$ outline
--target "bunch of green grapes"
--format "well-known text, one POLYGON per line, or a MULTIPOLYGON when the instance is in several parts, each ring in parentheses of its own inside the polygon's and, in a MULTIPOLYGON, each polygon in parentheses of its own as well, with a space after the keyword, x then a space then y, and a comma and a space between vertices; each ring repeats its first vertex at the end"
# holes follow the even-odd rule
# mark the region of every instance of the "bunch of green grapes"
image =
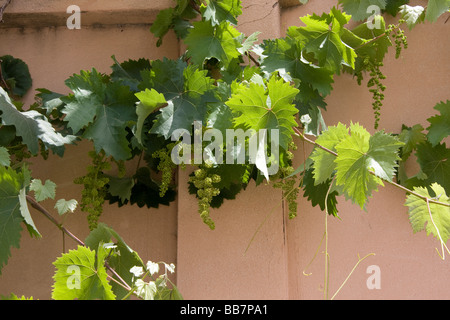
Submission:
POLYGON ((215 225, 213 221, 210 216, 210 210, 211 204, 213 197, 220 194, 220 190, 213 185, 221 182, 221 177, 216 174, 211 174, 208 169, 208 164, 200 167, 194 171, 194 175, 189 178, 189 182, 193 183, 193 185, 197 188, 198 206, 198 211, 204 223, 210 227, 210 229, 215 229, 215 225))
POLYGON ((291 166, 286 167, 280 167, 280 179, 272 185, 274 186, 272 187, 281 189, 283 194, 283 198, 286 202, 288 206, 288 215, 290 219, 295 218, 297 214, 298 205, 297 200, 299 189, 295 174, 294 176, 289 176, 294 172, 294 168, 291 166))
POLYGON ((395 39, 396 53, 396 57, 397 59, 401 56, 402 49, 407 49, 408 47, 408 43, 407 38, 403 29, 400 28, 400 25, 406 21, 402 19, 400 19, 398 25, 389 25, 389 26, 386 30, 386 34, 390 35, 395 39))
POLYGON ((172 161, 171 157, 171 153, 173 148, 176 144, 170 144, 163 148, 156 151, 152 154, 153 158, 159 159, 159 162, 157 168, 162 174, 160 188, 160 197, 164 197, 170 186, 172 182, 173 177, 173 173, 177 165, 172 161))
POLYGON ((375 121, 374 128, 376 129, 378 128, 381 114, 380 111, 383 104, 382 102, 385 98, 384 93, 386 86, 382 84, 381 80, 387 79, 386 77, 379 68, 383 66, 383 62, 372 62, 368 59, 367 67, 370 72, 370 78, 367 84, 367 87, 372 88, 368 90, 373 94, 373 101, 372 106, 374 113, 375 117, 375 121))
MULTIPOLYGON (((297 216, 297 212, 298 206, 297 200, 299 189, 295 175, 290 176, 294 172, 294 168, 291 166, 284 167, 280 167, 278 175, 280 180, 273 184, 273 187, 281 189, 283 193, 283 197, 286 202, 288 206, 288 215, 290 219, 291 219, 297 216)), ((293 159, 294 155, 289 149, 286 152, 287 159, 290 161, 293 159)), ((296 150, 297 146, 292 141, 288 147, 292 150, 296 150)))
POLYGON ((92 165, 88 166, 86 175, 75 179, 74 183, 83 185, 82 196, 80 206, 81 210, 89 214, 87 218, 90 230, 97 228, 99 218, 103 211, 103 206, 107 192, 106 185, 108 184, 109 180, 104 174, 103 172, 111 169, 111 164, 107 160, 104 151, 99 152, 98 155, 95 151, 91 151, 88 153, 92 160, 92 165))

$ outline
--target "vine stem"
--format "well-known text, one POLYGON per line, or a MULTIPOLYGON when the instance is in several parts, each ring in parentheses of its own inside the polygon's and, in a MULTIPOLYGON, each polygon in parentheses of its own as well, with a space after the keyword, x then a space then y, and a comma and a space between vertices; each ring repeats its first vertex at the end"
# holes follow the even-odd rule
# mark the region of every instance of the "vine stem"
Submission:
POLYGON ((8 5, 12 2, 12 0, 8 0, 2 5, 4 6, 0 7, 0 22, 4 23, 2 22, 4 22, 3 19, 3 15, 4 11, 8 5))
MULTIPOLYGON (((81 246, 87 247, 86 244, 61 224, 41 205, 32 197, 26 194, 26 199, 29 204, 35 209, 42 214, 65 234, 67 235, 81 246)), ((118 281, 109 275, 107 274, 108 278, 115 282, 121 286, 125 289, 129 291, 132 289, 126 282, 126 281, 121 278, 114 269, 110 267, 108 263, 105 262, 105 266, 113 275, 117 277, 118 281)))
MULTIPOLYGON (((440 205, 447 206, 445 207, 450 207, 450 204, 442 202, 439 201, 420 194, 401 185, 393 181, 385 179, 380 177, 374 172, 370 170, 368 170, 369 173, 396 187, 406 192, 424 200, 425 201, 429 203, 434 203, 440 205)), ((335 156, 339 155, 335 152, 306 137, 298 128, 294 127, 294 131, 298 134, 301 139, 335 156)))
POLYGON ((359 253, 358 256, 358 262, 354 265, 353 269, 350 272, 347 277, 343 282, 341 285, 335 293, 331 298, 332 301, 335 297, 343 287, 351 276, 360 263, 368 257, 371 256, 375 255, 374 253, 370 253, 368 254, 362 258, 359 257, 359 253))

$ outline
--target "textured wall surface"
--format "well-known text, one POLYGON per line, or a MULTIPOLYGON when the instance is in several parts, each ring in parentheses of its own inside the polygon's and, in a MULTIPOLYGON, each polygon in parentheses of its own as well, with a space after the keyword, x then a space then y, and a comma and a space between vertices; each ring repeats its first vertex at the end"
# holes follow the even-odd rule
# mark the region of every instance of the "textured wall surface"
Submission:
MULTIPOLYGON (((146 260, 175 262, 178 287, 186 299, 319 299, 323 298, 324 264, 323 243, 314 259, 325 230, 325 213, 314 207, 300 194, 298 218, 287 220, 280 192, 269 185, 256 187, 252 184, 234 200, 225 202, 222 207, 211 211, 217 229, 211 232, 198 216, 196 199, 187 190, 188 169, 178 171, 179 189, 178 199, 168 207, 148 210, 130 206, 119 208, 107 205, 101 220, 110 225, 146 260)), ((10 54, 28 62, 33 79, 33 89, 44 87, 57 92, 68 93, 63 81, 74 73, 94 67, 101 72, 109 72, 113 53, 119 61, 143 57, 151 59, 179 57, 179 44, 173 35, 168 35, 159 49, 155 45, 156 41, 148 29, 159 9, 173 5, 173 1, 78 1, 85 23, 80 30, 69 30, 64 26, 68 15, 64 10, 72 1, 48 1, 25 1, 27 6, 17 2, 9 8, 0 29, 0 55, 10 54)), ((329 296, 333 295, 358 261, 358 256, 375 253, 360 263, 336 299, 449 299, 448 257, 443 262, 436 253, 437 241, 423 233, 413 235, 408 219, 404 193, 388 185, 373 194, 365 212, 340 197, 338 206, 340 219, 329 217, 327 221, 329 262, 329 296), (369 266, 378 266, 381 276, 381 288, 369 290, 367 283, 369 266)), ((398 60, 394 58, 394 50, 390 50, 383 71, 387 75, 385 97, 380 126, 388 132, 399 133, 402 124, 427 126, 426 119, 434 114, 433 106, 439 101, 448 99, 450 78, 449 43, 449 24, 440 19, 434 24, 421 24, 408 34, 409 47, 398 60)), ((50 298, 53 271, 52 263, 61 252, 61 233, 44 218, 36 214, 33 219, 44 237, 40 240, 31 239, 24 231, 20 250, 15 250, 0 279, 0 294, 14 293, 44 299, 50 298)), ((255 31, 261 31, 260 39, 282 37, 287 27, 301 24, 299 17, 307 14, 327 12, 338 3, 334 0, 311 0, 305 5, 282 8, 276 0, 243 0, 243 14, 239 20, 239 30, 249 35, 255 31)), ((371 96, 364 84, 360 87, 351 76, 344 74, 335 78, 333 93, 326 99, 328 106, 324 116, 327 124, 358 122, 373 133, 373 115, 371 96)), ((36 162, 31 167, 36 178, 50 179, 58 184, 57 197, 79 198, 81 189, 71 181, 84 173, 89 160, 85 153, 93 148, 89 143, 68 147, 65 159, 52 156, 49 160, 36 162)), ((67 218, 67 227, 83 239, 88 232, 84 213, 78 212, 67 218)), ((295 159, 299 164, 312 149, 301 143, 295 159)), ((26 96, 25 103, 32 103, 35 95, 33 91, 26 96)), ((75 245, 66 238, 66 250, 75 245)), ((410 1, 422 5, 427 1, 410 1)))

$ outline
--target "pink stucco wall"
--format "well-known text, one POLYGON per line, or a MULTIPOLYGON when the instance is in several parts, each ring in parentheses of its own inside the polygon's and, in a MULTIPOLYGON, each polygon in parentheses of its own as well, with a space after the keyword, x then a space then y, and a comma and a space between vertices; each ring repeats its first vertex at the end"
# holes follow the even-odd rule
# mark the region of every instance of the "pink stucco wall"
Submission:
MULTIPOLYGON (((178 171, 179 189, 178 199, 171 206, 150 210, 133 207, 118 208, 106 205, 102 220, 116 229, 143 259, 162 260, 176 263, 177 284, 186 299, 319 299, 323 298, 324 260, 323 247, 306 270, 321 241, 325 226, 325 213, 311 206, 300 194, 298 217, 288 221, 281 199, 281 193, 270 186, 251 186, 232 201, 226 201, 220 209, 211 211, 217 229, 211 232, 198 217, 196 198, 188 193, 186 186, 189 169, 178 171)), ((405 194, 389 185, 374 193, 366 213, 341 197, 339 204, 340 219, 328 217, 329 291, 331 297, 361 256, 376 253, 362 261, 336 299, 450 299, 448 271, 449 260, 442 261, 436 253, 437 241, 423 233, 413 235, 404 205, 405 194), (366 284, 368 278, 367 267, 377 265, 381 273, 381 288, 370 290, 366 284)), ((43 87, 65 93, 64 80, 73 73, 93 67, 106 72, 111 64, 111 55, 115 54, 118 60, 143 57, 154 59, 166 56, 174 58, 179 55, 179 45, 174 37, 166 38, 162 47, 156 48, 154 39, 148 30, 152 15, 147 23, 132 24, 136 12, 130 9, 144 3, 156 9, 171 5, 171 1, 137 1, 132 5, 123 1, 111 1, 104 6, 98 1, 79 1, 82 10, 98 13, 79 30, 68 30, 64 27, 48 27, 7 28, 7 20, 0 30, 0 55, 9 54, 22 58, 29 64, 35 88, 43 87), (108 23, 111 12, 122 20, 118 23, 108 23)), ((390 132, 400 132, 401 124, 412 125, 418 123, 426 126, 425 119, 434 114, 433 107, 437 102, 448 98, 450 78, 450 49, 448 24, 441 19, 434 24, 420 25, 411 32, 407 31, 409 47, 397 61, 390 52, 382 71, 387 75, 387 88, 380 126, 390 132)), ((53 269, 51 264, 61 252, 60 233, 44 218, 34 214, 36 225, 44 236, 42 240, 30 240, 25 232, 20 250, 13 250, 13 255, 0 278, 0 294, 13 293, 45 299, 50 297, 53 269)), ((311 0, 305 5, 282 9, 275 0, 243 0, 244 12, 238 28, 246 34, 262 30, 261 38, 281 37, 288 26, 300 24, 299 17, 311 13, 327 12, 338 1, 332 0, 311 0)), ((365 86, 359 86, 348 74, 335 78, 334 90, 327 99, 328 107, 324 117, 328 124, 358 122, 372 131, 373 119, 370 94, 365 86)), ((85 155, 91 146, 84 142, 80 147, 69 147, 65 159, 54 158, 34 164, 32 168, 36 177, 53 180, 59 186, 57 192, 62 197, 79 198, 80 188, 72 183, 73 178, 82 175, 89 160, 85 155)), ((67 227, 82 238, 88 233, 84 214, 79 212, 69 217, 67 227)), ((40 7, 43 12, 56 12, 64 17, 66 5, 59 1, 46 1, 47 9, 40 7)), ((301 161, 304 151, 301 143, 295 159, 301 161)), ((24 12, 21 7, 11 7, 11 12, 24 12)), ((34 99, 31 93, 25 98, 28 104, 34 99)), ((410 1, 423 5, 426 1, 410 1)), ((311 151, 311 146, 305 146, 307 153, 311 151)))

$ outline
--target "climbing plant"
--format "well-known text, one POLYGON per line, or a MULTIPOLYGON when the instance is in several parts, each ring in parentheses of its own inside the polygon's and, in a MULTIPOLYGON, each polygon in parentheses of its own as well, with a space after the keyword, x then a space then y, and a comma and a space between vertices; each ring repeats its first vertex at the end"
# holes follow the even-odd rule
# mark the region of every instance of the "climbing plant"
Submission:
POLYGON ((25 160, 40 154, 45 158, 50 151, 63 157, 65 145, 82 140, 92 141, 94 149, 89 152, 93 164, 74 182, 83 186, 80 204, 62 199, 55 208, 60 215, 78 208, 87 213, 91 234, 83 243, 56 221, 56 226, 81 246, 57 258, 53 298, 103 298, 128 297, 131 292, 143 297, 180 297, 176 289, 166 289, 167 273, 153 282, 133 281, 135 276, 153 274, 151 262, 145 269, 129 269, 145 267, 139 257, 112 229, 100 222, 104 203, 154 208, 168 204, 175 199, 177 188, 186 187, 198 200, 199 216, 210 229, 216 227, 209 211, 236 197, 251 181, 258 185, 267 182, 281 190, 289 209, 289 218, 296 218, 298 207, 297 201, 300 191, 311 203, 334 216, 338 215, 338 196, 342 195, 364 209, 373 193, 385 183, 404 190, 413 232, 424 230, 438 238, 444 256, 450 234, 449 151, 444 140, 450 133, 450 101, 434 102, 436 115, 428 119, 429 126, 404 127, 398 134, 379 131, 371 134, 359 124, 326 124, 321 114, 328 108, 325 99, 333 89, 334 78, 343 73, 351 74, 360 85, 365 83, 373 96, 374 130, 378 129, 380 119, 383 115, 384 85, 383 62, 393 48, 397 59, 408 44, 403 28, 412 29, 423 21, 434 22, 449 10, 450 0, 430 0, 426 7, 407 5, 408 1, 363 0, 357 1, 340 0, 328 13, 310 14, 300 18, 302 26, 289 26, 284 37, 259 41, 259 32, 249 35, 242 34, 237 26, 242 9, 241 0, 177 0, 175 6, 161 11, 150 30, 157 38, 156 46, 160 46, 168 32, 173 32, 186 46, 186 51, 177 59, 117 61, 112 55, 111 72, 105 75, 94 68, 72 75, 65 83, 72 93, 65 95, 38 88, 38 101, 25 111, 17 98, 31 85, 23 72, 26 66, 10 57, 3 58, 0 94, 0 226, 0 270, 7 263, 12 247, 19 247, 22 223, 36 237, 40 236, 26 204, 49 216, 38 203, 41 199, 54 196, 55 184, 34 180, 25 160), (61 267, 79 260, 81 256, 86 257, 76 264, 82 269, 82 288, 75 293, 64 290, 64 284, 70 276, 61 267), (313 144, 314 149, 298 168, 293 168, 293 158, 298 142, 313 144), (194 165, 187 186, 175 185, 174 175, 178 166, 194 165), (408 177, 404 168, 406 160, 414 153, 421 168, 416 175, 408 177), (128 176, 124 168, 137 161, 135 171, 128 176), (396 23, 386 25, 384 15, 396 16, 396 23), (127 266, 111 276, 107 272, 122 264, 127 266), (112 166, 117 166, 117 176, 108 173, 112 166), (380 9, 377 13, 367 10, 370 5, 380 9))

